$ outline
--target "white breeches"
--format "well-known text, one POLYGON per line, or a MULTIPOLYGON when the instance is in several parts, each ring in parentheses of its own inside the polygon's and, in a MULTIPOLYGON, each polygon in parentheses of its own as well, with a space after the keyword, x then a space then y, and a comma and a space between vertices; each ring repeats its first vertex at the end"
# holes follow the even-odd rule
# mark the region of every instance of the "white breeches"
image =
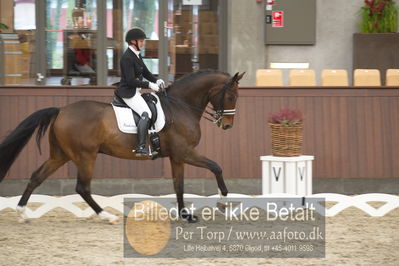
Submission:
POLYGON ((138 114, 141 116, 145 112, 147 112, 150 119, 152 116, 151 112, 147 104, 141 95, 140 91, 138 90, 137 90, 134 96, 130 98, 122 98, 126 104, 138 114))

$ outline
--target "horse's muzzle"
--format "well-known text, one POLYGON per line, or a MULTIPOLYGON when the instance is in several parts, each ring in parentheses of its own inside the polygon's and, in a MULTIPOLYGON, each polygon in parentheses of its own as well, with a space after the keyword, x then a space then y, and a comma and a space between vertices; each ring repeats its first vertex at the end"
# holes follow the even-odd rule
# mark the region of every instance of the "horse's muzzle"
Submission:
POLYGON ((223 118, 219 121, 218 126, 222 128, 224 130, 225 130, 229 129, 233 127, 233 116, 223 116, 223 118))
POLYGON ((225 130, 232 128, 232 125, 222 125, 222 129, 225 130))

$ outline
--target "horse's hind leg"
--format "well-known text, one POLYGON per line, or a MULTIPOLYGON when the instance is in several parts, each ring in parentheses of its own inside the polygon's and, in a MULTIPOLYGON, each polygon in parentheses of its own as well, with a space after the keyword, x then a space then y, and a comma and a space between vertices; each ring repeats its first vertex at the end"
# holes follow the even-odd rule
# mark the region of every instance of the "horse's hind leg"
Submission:
POLYGON ((30 180, 17 206, 16 210, 20 217, 20 222, 24 222, 27 218, 25 211, 26 205, 31 195, 36 188, 48 177, 53 173, 60 167, 65 164, 68 160, 64 155, 58 154, 58 156, 51 157, 45 162, 34 172, 33 172, 30 180))
POLYGON ((48 177, 52 174, 59 168, 63 165, 70 160, 68 157, 60 147, 57 142, 52 128, 50 128, 49 135, 50 151, 50 155, 49 159, 42 164, 36 171, 32 173, 30 180, 16 208, 18 214, 20 218, 20 222, 24 222, 27 218, 25 211, 27 203, 31 195, 36 188, 48 177))
POLYGON ((91 192, 91 180, 93 176, 93 172, 96 155, 92 156, 82 156, 79 162, 74 162, 77 166, 78 170, 78 175, 77 180, 76 191, 86 202, 99 216, 102 220, 106 220, 113 224, 117 223, 119 219, 118 217, 109 213, 105 211, 96 203, 92 197, 91 192))

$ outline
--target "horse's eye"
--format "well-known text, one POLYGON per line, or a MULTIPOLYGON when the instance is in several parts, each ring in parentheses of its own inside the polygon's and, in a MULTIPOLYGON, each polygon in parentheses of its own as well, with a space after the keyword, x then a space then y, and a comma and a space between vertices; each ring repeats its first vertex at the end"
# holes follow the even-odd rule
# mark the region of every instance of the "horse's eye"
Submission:
POLYGON ((234 96, 228 96, 228 100, 231 101, 233 101, 237 98, 234 96))

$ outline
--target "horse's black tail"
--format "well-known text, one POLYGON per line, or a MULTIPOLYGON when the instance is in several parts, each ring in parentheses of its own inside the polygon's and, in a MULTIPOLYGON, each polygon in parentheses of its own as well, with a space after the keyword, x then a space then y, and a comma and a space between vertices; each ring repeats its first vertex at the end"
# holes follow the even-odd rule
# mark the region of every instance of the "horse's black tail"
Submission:
POLYGON ((40 141, 45 133, 53 118, 57 116, 59 112, 59 108, 47 108, 38 111, 32 114, 24 120, 17 126, 15 130, 10 133, 3 141, 0 145, 0 182, 3 180, 6 174, 13 163, 23 148, 27 143, 37 128, 36 142, 41 153, 40 145, 40 141))

